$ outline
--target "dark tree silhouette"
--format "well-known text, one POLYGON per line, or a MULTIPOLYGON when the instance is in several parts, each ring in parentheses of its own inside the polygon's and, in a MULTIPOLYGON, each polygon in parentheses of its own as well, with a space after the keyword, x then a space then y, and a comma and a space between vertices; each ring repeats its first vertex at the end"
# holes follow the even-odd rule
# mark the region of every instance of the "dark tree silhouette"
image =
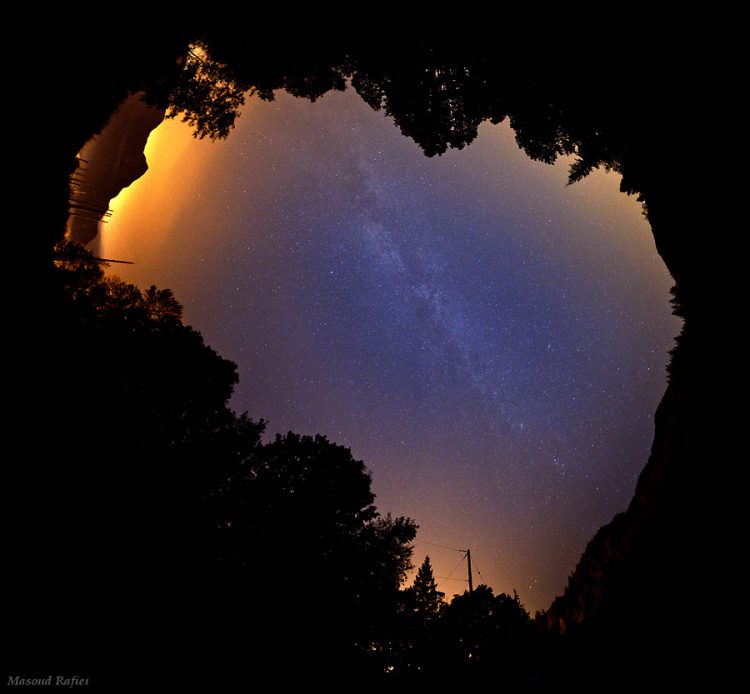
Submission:
MULTIPOLYGON (((65 409, 60 411, 61 444, 78 429, 87 433, 77 438, 76 466, 63 472, 70 477, 61 488, 71 487, 68 501, 96 486, 97 493, 72 505, 87 517, 76 520, 82 527, 65 531, 86 538, 120 564, 124 553, 132 553, 127 562, 128 570, 147 564, 166 565, 186 542, 185 503, 194 496, 202 474, 199 451, 235 421, 227 403, 237 380, 236 366, 206 346, 200 334, 182 323, 182 308, 170 291, 154 287, 144 290, 104 275, 100 263, 76 243, 62 243, 57 250, 58 277, 66 301, 61 319, 66 323, 65 341, 60 344, 58 356, 62 375, 60 396, 65 399, 65 409), (101 465, 100 458, 106 452, 108 465, 101 465)), ((71 540, 67 539, 59 544, 62 551, 71 540)))
POLYGON ((425 622, 434 620, 439 614, 444 604, 444 593, 437 590, 437 585, 435 581, 429 556, 426 556, 418 571, 412 586, 404 591, 407 608, 412 610, 420 616, 425 622))
POLYGON ((467 592, 455 596, 444 612, 442 622, 443 667, 448 671, 473 675, 484 678, 491 677, 509 683, 517 683, 529 677, 534 643, 534 628, 528 612, 524 609, 517 595, 509 596, 503 593, 495 596, 491 588, 485 585, 478 585, 472 593, 467 592))
POLYGON ((393 682, 411 683, 415 686, 438 686, 457 685, 461 682, 484 683, 515 687, 538 676, 540 671, 537 656, 540 651, 539 626, 533 623, 516 593, 512 597, 505 594, 495 595, 490 587, 481 584, 473 592, 455 596, 448 604, 436 587, 428 557, 426 558, 413 584, 402 592, 402 608, 390 639, 386 643, 382 655, 382 661, 393 682))
MULTIPOLYGON (((595 168, 603 167, 623 173, 630 161, 626 128, 644 127, 640 114, 633 111, 627 93, 619 96, 616 104, 607 103, 601 91, 587 92, 602 78, 597 65, 571 72, 548 62, 541 53, 536 60, 527 55, 524 63, 513 62, 511 43, 499 48, 495 40, 476 39, 470 44, 444 40, 395 37, 386 52, 379 41, 361 40, 352 42, 347 36, 337 36, 325 44, 304 38, 274 49, 260 41, 248 41, 229 26, 204 32, 189 53, 178 83, 170 95, 170 107, 196 126, 197 136, 225 137, 238 113, 242 92, 272 100, 274 91, 283 89, 296 96, 315 100, 330 90, 343 90, 348 82, 374 110, 382 110, 431 157, 452 148, 460 149, 473 142, 483 121, 498 123, 509 117, 518 142, 531 158, 551 164, 563 153, 577 156, 571 170, 571 181, 579 180, 595 168), (585 99, 596 107, 587 112, 580 105, 585 99), (268 50, 274 52, 276 60, 267 61, 268 50)), ((626 180, 624 189, 634 193, 639 187, 626 180)), ((632 69, 641 67, 634 59, 632 69)))
POLYGON ((195 137, 201 139, 208 137, 213 140, 227 137, 239 115, 239 109, 244 103, 246 89, 234 77, 230 67, 213 59, 205 45, 197 41, 189 49, 176 78, 166 97, 160 97, 166 103, 168 119, 181 116, 182 120, 193 127, 195 137))
POLYGON ((436 641, 439 631, 439 619, 445 606, 443 593, 437 589, 429 557, 427 556, 420 567, 412 585, 403 591, 401 597, 401 608, 388 649, 384 656, 384 661, 396 677, 406 677, 425 676, 441 669, 439 663, 439 652, 436 648, 436 641))
POLYGON ((172 650, 203 648, 202 657, 231 658, 225 669, 250 666, 238 655, 241 648, 255 652, 254 667, 267 669, 289 658, 319 669, 336 654, 337 669, 373 669, 370 645, 379 641, 397 609, 400 585, 408 571, 416 525, 411 519, 377 513, 368 470, 348 450, 320 436, 280 435, 265 445, 260 441, 266 423, 235 414, 227 404, 236 380, 236 367, 205 345, 199 333, 182 323, 182 308, 170 291, 151 287, 145 291, 103 274, 102 263, 76 243, 60 243, 55 262, 64 302, 65 341, 59 345, 67 410, 61 410, 57 429, 61 447, 76 445, 76 465, 59 470, 59 497, 48 496, 48 510, 58 508, 58 524, 41 528, 51 559, 64 556, 74 545, 81 553, 80 570, 105 577, 94 586, 79 583, 72 574, 66 590, 79 604, 97 606, 91 614, 79 609, 79 619, 92 622, 105 618, 132 630, 147 619, 155 629, 139 638, 155 650, 160 629, 170 632, 172 650), (233 633, 232 641, 206 642, 205 633, 233 633), (75 435, 74 427, 86 427, 86 437, 75 435), (128 585, 127 592, 114 591, 115 585, 128 585), (254 624, 249 632, 240 625, 254 624))
POLYGON ((271 613, 254 608, 256 617, 274 623, 282 613, 294 621, 298 639, 304 635, 307 643, 298 645, 303 655, 320 657, 320 648, 339 650, 343 662, 367 658, 367 644, 378 641, 384 625, 396 609, 399 587, 410 565, 411 547, 417 528, 411 519, 380 516, 375 508, 370 476, 361 461, 354 460, 349 449, 331 443, 324 436, 277 435, 272 442, 257 447, 251 430, 249 451, 241 453, 215 492, 205 502, 209 512, 205 540, 210 559, 219 566, 241 576, 251 592, 262 591, 268 596, 271 613), (260 567, 271 567, 272 576, 262 574, 260 567), (303 599, 300 590, 315 597, 312 601, 303 599), (290 595, 299 595, 290 603, 290 595))

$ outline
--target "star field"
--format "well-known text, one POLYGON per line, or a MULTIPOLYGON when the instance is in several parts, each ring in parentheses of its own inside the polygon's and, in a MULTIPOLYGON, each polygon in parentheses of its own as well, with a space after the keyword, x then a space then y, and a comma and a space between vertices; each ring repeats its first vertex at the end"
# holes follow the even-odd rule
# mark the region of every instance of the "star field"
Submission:
MULTIPOLYGON (((326 95, 314 104, 280 94, 274 103, 250 102, 227 142, 175 147, 186 138, 185 127, 170 121, 153 137, 172 138, 116 207, 102 242, 107 257, 125 257, 137 263, 116 270, 126 280, 171 287, 185 306, 187 318, 215 349, 238 364, 241 379, 233 403, 236 409, 270 420, 269 431, 320 432, 347 446, 371 468, 380 511, 413 516, 420 525, 414 563, 430 553, 437 576, 448 576, 461 555, 426 543, 471 548, 484 579, 499 592, 517 588, 527 608, 544 608, 561 590, 581 551, 598 527, 627 505, 651 445, 654 412, 665 387, 667 354, 680 327, 668 308, 670 282, 637 203, 618 193, 615 177, 598 172, 579 184, 566 188, 566 163, 551 167, 530 161, 517 149, 508 125, 482 126, 478 140, 468 148, 430 160, 383 115, 370 110, 352 91, 326 95), (155 212, 160 196, 181 201, 169 215, 155 212)), ((463 590, 461 567, 438 583, 449 594, 463 590)))

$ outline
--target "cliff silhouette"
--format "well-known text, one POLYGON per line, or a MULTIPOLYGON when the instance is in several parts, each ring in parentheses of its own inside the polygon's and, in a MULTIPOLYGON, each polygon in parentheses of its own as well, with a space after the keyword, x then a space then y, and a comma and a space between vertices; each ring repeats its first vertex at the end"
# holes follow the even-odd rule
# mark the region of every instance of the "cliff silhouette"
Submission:
POLYGON ((729 507, 721 511, 727 492, 725 477, 711 468, 716 454, 710 445, 713 400, 704 397, 705 375, 713 371, 706 347, 712 335, 706 301, 710 272, 696 263, 697 225, 699 219, 674 181, 669 181, 665 170, 664 181, 643 196, 659 252, 676 281, 673 291, 674 312, 686 319, 668 365, 669 383, 654 417, 654 438, 649 459, 639 477, 633 497, 627 508, 596 533, 580 558, 563 594, 554 600, 544 618, 547 628, 567 641, 568 647, 557 656, 567 658, 566 668, 577 683, 595 688, 605 682, 614 687, 663 686, 701 682, 715 686, 732 672, 731 650, 727 645, 727 615, 717 604, 695 608, 701 592, 713 584, 731 554, 732 530, 729 507))
POLYGON ((72 177, 70 204, 70 214, 67 231, 71 239, 82 244, 87 244, 97 236, 99 223, 107 213, 110 201, 124 189, 147 172, 148 167, 144 151, 149 135, 164 120, 165 110, 149 104, 143 100, 143 94, 133 94, 123 101, 100 132, 86 143, 79 154, 78 167, 72 177))

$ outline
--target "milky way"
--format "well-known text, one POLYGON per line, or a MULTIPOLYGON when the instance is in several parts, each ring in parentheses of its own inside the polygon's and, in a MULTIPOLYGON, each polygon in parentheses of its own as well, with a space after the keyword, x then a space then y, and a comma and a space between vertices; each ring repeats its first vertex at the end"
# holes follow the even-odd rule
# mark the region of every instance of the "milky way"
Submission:
MULTIPOLYGON (((551 167, 529 161, 517 148, 508 125, 482 126, 477 143, 430 160, 382 114, 374 113, 352 91, 326 96, 314 104, 282 95, 271 105, 252 100, 227 142, 195 144, 189 168, 163 155, 128 193, 104 233, 106 256, 134 259, 136 266, 116 269, 125 279, 171 287, 185 304, 187 317, 219 352, 238 363, 241 381, 232 404, 239 410, 270 420, 269 431, 320 432, 347 446, 372 469, 379 509, 414 517, 420 525, 415 560, 429 552, 446 593, 463 590, 460 554, 428 543, 471 548, 482 577, 499 592, 517 588, 527 607, 544 608, 562 588, 580 553, 597 528, 627 504, 649 452, 655 407, 664 390, 667 353, 680 326, 668 310, 669 280, 637 203, 618 193, 616 177, 599 172, 576 186, 565 187, 566 163, 551 167), (158 223, 158 197, 177 198, 182 200, 179 212, 158 223)), ((174 134, 184 142, 184 126, 168 123, 174 134)))

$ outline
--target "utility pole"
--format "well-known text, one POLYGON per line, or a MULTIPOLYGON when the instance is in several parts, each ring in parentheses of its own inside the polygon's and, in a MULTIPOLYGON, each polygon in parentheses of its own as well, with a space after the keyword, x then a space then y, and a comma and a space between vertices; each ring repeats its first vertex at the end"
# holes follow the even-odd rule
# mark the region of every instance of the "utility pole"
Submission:
POLYGON ((469 595, 473 594, 473 582, 471 560, 471 556, 470 549, 465 550, 468 568, 468 575, 469 595))

